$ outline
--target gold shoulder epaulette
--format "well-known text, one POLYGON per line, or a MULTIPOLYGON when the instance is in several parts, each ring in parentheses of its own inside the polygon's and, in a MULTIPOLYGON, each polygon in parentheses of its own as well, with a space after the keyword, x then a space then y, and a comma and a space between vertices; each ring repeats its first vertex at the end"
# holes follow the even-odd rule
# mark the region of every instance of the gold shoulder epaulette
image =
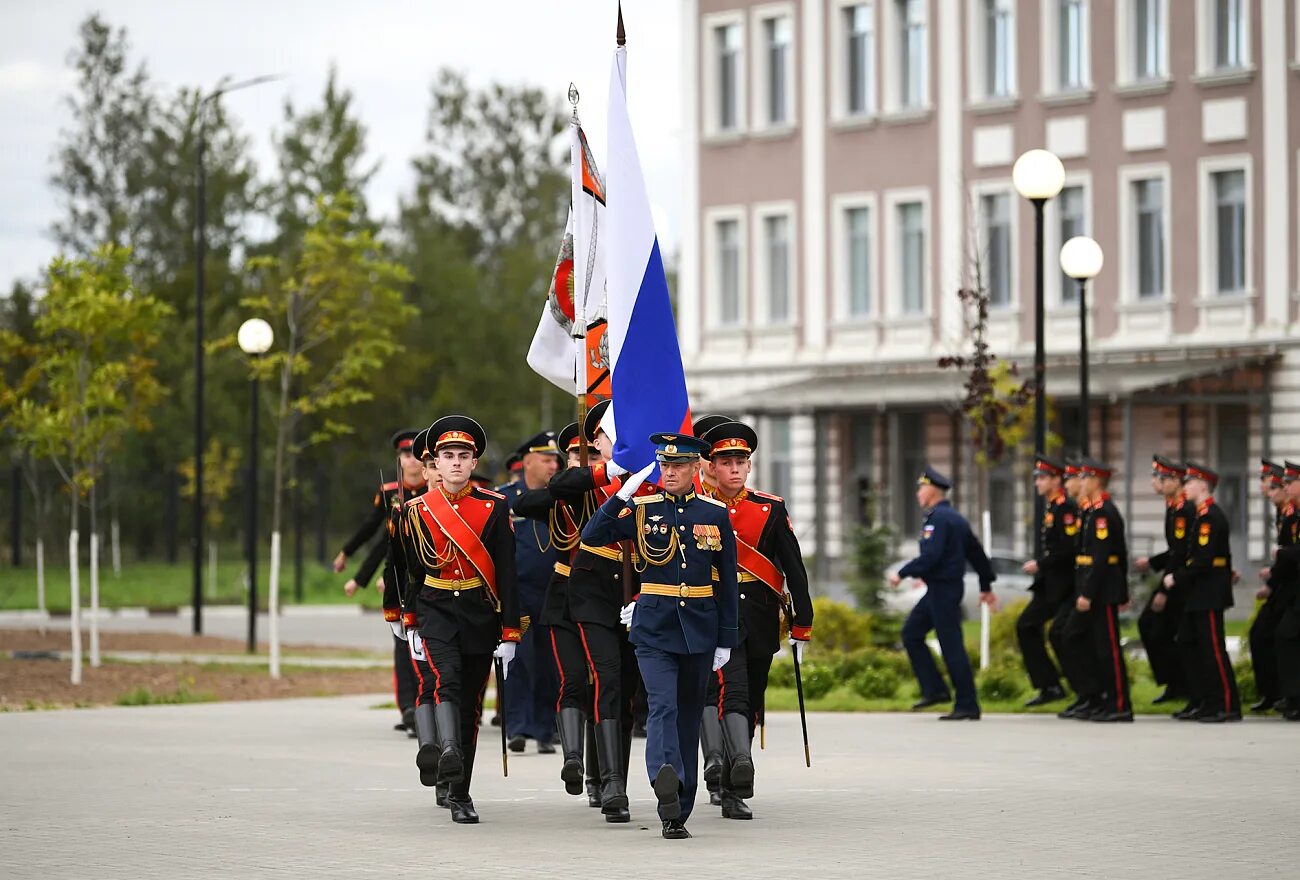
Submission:
POLYGON ((703 495, 696 495, 697 499, 724 509, 726 509, 727 505, 717 499, 703 495))
POLYGON ((750 490, 750 495, 772 501, 784 503, 784 499, 782 497, 772 494, 756 490, 750 490))
POLYGON ((421 499, 421 496, 417 496, 404 502, 404 507, 411 507, 418 503, 421 499))
POLYGON ((476 490, 488 496, 505 501, 505 496, 492 490, 480 487, 476 487, 476 490))
POLYGON ((660 501, 664 498, 663 493, 654 493, 654 494, 635 496, 632 499, 635 504, 640 505, 660 501))

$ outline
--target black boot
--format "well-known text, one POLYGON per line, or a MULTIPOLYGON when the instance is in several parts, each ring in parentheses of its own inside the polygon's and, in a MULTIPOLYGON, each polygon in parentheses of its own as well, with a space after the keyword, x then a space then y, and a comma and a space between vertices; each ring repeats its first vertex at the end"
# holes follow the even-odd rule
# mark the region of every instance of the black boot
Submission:
POLYGON ((621 768, 622 741, 621 724, 616 720, 602 720, 597 725, 597 746, 601 780, 601 808, 607 822, 621 823, 630 821, 629 804, 621 768))
POLYGON ((1153 705, 1162 704, 1187 699, 1186 694, 1181 692, 1176 687, 1169 686, 1161 695, 1152 701, 1153 705))
POLYGON ((727 713, 722 716, 721 723, 728 762, 728 770, 729 788, 736 797, 744 799, 753 797, 754 769, 751 752, 751 736, 748 718, 740 713, 727 713))
POLYGON ((588 717, 585 724, 586 753, 587 759, 585 765, 585 786, 589 808, 602 808, 600 792, 600 773, 596 735, 594 722, 588 717))
POLYGON ((652 782, 652 787, 655 793, 658 804, 658 810, 667 827, 668 823, 679 818, 681 813, 680 795, 681 791, 681 782, 674 768, 669 764, 664 764, 660 768, 652 782))
POLYGON ((402 722, 398 729, 404 729, 409 738, 418 738, 415 720, 415 707, 408 707, 401 712, 402 722))
POLYGON ((479 817, 471 797, 470 790, 476 747, 472 737, 465 745, 463 755, 463 771, 459 781, 451 783, 446 799, 446 806, 450 811, 453 824, 478 824, 479 817))
POLYGON ((565 785, 566 792, 571 795, 581 795, 583 791, 583 777, 584 773, 583 762, 584 719, 582 711, 577 708, 567 707, 561 709, 558 716, 558 732, 564 759, 560 776, 565 785))
POLYGON ((435 787, 436 799, 436 805, 445 808, 449 806, 447 800, 450 786, 446 783, 439 782, 435 787))
POLYGON ((437 769, 441 752, 437 744, 435 721, 435 708, 432 704, 424 703, 413 709, 413 723, 416 729, 419 746, 416 758, 416 763, 420 773, 421 784, 425 786, 435 786, 438 781, 437 769))
POLYGON ((1037 696, 1027 701, 1024 705, 1027 708, 1045 705, 1065 699, 1067 695, 1064 689, 1058 684, 1056 684, 1042 689, 1037 696))
POLYGON ((753 813, 746 803, 733 792, 725 788, 720 791, 721 813, 724 819, 749 820, 753 819, 753 813))
POLYGON ((459 707, 452 703, 443 701, 433 708, 437 734, 437 743, 439 751, 437 768, 439 780, 452 784, 460 782, 464 776, 464 754, 461 743, 460 718, 459 707))
POLYGON ((1173 714, 1173 718, 1180 721, 1193 721, 1197 719, 1201 711, 1200 703, 1196 701, 1191 701, 1181 710, 1173 714))
POLYGON ((1277 697, 1268 696, 1264 696, 1256 703, 1250 706, 1250 711, 1254 713, 1260 713, 1267 712, 1274 708, 1277 701, 1277 697))
POLYGON ((703 757, 703 778, 711 792, 717 791, 717 786, 722 774, 724 755, 723 733, 718 713, 715 707, 706 706, 702 713, 700 735, 700 741, 703 757))
POLYGON ((447 806, 451 813, 451 818, 454 824, 479 824, 479 818, 471 798, 467 797, 460 799, 454 798, 450 794, 447 798, 447 806))

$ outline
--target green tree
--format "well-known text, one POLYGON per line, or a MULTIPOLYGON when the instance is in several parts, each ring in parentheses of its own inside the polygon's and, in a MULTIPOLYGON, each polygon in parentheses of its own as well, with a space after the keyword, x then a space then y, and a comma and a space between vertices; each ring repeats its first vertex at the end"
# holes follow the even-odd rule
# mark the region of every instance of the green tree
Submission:
POLYGON ((253 363, 253 369, 273 383, 277 391, 271 527, 272 531, 270 591, 272 630, 272 675, 279 677, 276 613, 279 585, 280 538, 286 475, 300 447, 292 441, 301 422, 311 419, 306 446, 352 434, 352 424, 345 418, 353 407, 373 398, 374 379, 402 349, 398 333, 416 312, 404 301, 402 291, 410 279, 403 267, 389 260, 385 249, 356 214, 356 203, 346 192, 318 202, 317 217, 306 235, 299 258, 259 258, 250 264, 257 292, 243 303, 250 313, 265 317, 276 330, 278 345, 253 363))
POLYGON ((107 244, 87 259, 56 258, 48 271, 43 311, 35 322, 34 362, 10 400, 9 418, 18 438, 38 455, 51 461, 69 489, 70 509, 69 546, 73 616, 73 683, 80 681, 79 588, 78 583, 79 513, 83 498, 88 501, 91 523, 91 665, 98 665, 96 487, 110 459, 129 433, 150 430, 149 411, 166 392, 154 374, 155 363, 149 355, 159 343, 169 310, 164 304, 133 289, 127 275, 128 250, 107 244))

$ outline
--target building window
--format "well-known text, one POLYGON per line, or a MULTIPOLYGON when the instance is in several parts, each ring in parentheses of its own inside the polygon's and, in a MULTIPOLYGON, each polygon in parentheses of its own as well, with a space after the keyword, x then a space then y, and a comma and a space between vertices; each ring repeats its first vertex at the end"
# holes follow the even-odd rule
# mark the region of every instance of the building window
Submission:
POLYGON ((764 271, 768 317, 770 323, 779 324, 788 322, 790 318, 791 261, 790 256, 790 219, 788 215, 769 215, 762 220, 763 237, 764 271))
POLYGON ((1086 0, 1057 0, 1057 85, 1059 90, 1074 90, 1086 88, 1089 81, 1087 43, 1088 18, 1086 0))
POLYGON ((717 255, 718 320, 722 326, 735 326, 740 322, 741 284, 741 239, 738 220, 719 220, 715 226, 715 236, 717 255))
POLYGON ((1166 76, 1166 43, 1165 0, 1132 0, 1132 29, 1133 73, 1136 80, 1158 79, 1166 76))
POLYGON ((773 416, 768 421, 768 438, 767 449, 764 455, 768 469, 767 485, 770 491, 786 500, 788 510, 791 502, 793 466, 791 420, 790 416, 773 416))
POLYGON ((1014 90, 1012 83, 1013 75, 1014 44, 1016 35, 1012 0, 982 0, 984 70, 983 74, 984 98, 1000 98, 1010 96, 1014 90))
POLYGON ((917 479, 927 464, 927 450, 926 419, 924 413, 900 412, 895 415, 897 428, 898 456, 898 470, 895 475, 895 484, 898 488, 895 504, 895 522, 902 522, 904 540, 919 534, 922 518, 922 511, 912 498, 917 479))
POLYGON ((1214 201, 1214 228, 1216 293, 1221 294, 1234 294, 1244 292, 1247 286, 1246 275, 1246 176, 1243 169, 1216 172, 1211 175, 1214 201))
POLYGON ((924 205, 919 202, 908 202, 897 205, 900 306, 904 315, 918 315, 924 313, 924 282, 925 250, 924 205))
POLYGON ((761 52, 762 118, 767 126, 782 126, 790 124, 793 120, 792 108, 793 72, 792 60, 793 44, 793 25, 791 17, 785 15, 762 19, 761 30, 763 43, 761 52))
POLYGON ((1011 236, 1010 197, 1007 193, 982 195, 980 199, 981 220, 984 232, 985 256, 983 279, 990 305, 996 307, 1009 305, 1011 293, 1011 236))
POLYGON ((844 69, 846 80, 846 115, 857 116, 869 115, 874 112, 875 74, 875 38, 873 10, 869 4, 859 3, 842 9, 845 40, 846 63, 844 69))
POLYGON ((1244 0, 1212 0, 1213 14, 1214 54, 1214 67, 1219 70, 1240 68, 1246 66, 1246 34, 1244 0))
POLYGON ((927 44, 928 33, 925 4, 925 0, 894 0, 899 34, 898 52, 899 72, 898 105, 904 109, 914 109, 924 107, 926 102, 927 44))
POLYGON ((871 314, 872 287, 872 225, 871 208, 863 206, 846 209, 844 216, 845 238, 847 263, 848 313, 850 317, 864 317, 871 314))
POLYGON ((740 24, 727 24, 714 28, 714 37, 717 77, 717 129, 722 132, 734 131, 740 127, 742 59, 742 33, 740 24))
POLYGON ((1137 295, 1139 299, 1159 299, 1165 296, 1165 275, 1164 256, 1165 250, 1164 181, 1161 177, 1133 181, 1132 187, 1135 227, 1136 268, 1137 295))
MULTIPOLYGON (((1087 234, 1086 230, 1084 210, 1084 188, 1076 185, 1063 187, 1056 200, 1056 206, 1058 213, 1058 226, 1059 244, 1062 245, 1073 237, 1087 234)), ((1071 305, 1078 303, 1078 282, 1061 272, 1061 304, 1071 305)))

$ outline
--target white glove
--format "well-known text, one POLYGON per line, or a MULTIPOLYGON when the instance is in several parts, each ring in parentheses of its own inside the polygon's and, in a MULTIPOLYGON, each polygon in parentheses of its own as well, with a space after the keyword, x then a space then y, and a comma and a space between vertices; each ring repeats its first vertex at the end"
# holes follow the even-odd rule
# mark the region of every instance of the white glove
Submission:
POLYGON ((389 621, 394 636, 403 640, 407 640, 407 635, 404 626, 400 620, 393 621, 389 621))
POLYGON ((631 602, 621 608, 619 617, 621 624, 629 629, 631 627, 636 602, 631 602))
POLYGON ((658 462, 652 462, 634 475, 629 476, 617 493, 618 497, 626 501, 630 500, 633 495, 649 475, 658 462))
POLYGON ((611 477, 617 477, 628 473, 628 471, 611 459, 610 461, 606 462, 606 473, 611 477))
POLYGON ((425 647, 422 639, 418 632, 414 629, 409 631, 408 636, 408 645, 411 656, 414 660, 423 662, 426 660, 425 647))
POLYGON ((517 646, 515 642, 511 641, 507 641, 500 643, 493 655, 502 661, 502 667, 503 679, 508 677, 508 670, 511 663, 515 657, 517 646))
POLYGON ((723 667, 729 661, 731 654, 731 648, 718 647, 715 650, 711 669, 715 672, 723 667))
POLYGON ((802 664, 804 660, 804 655, 807 644, 807 640, 800 640, 791 637, 789 641, 795 661, 802 664))

